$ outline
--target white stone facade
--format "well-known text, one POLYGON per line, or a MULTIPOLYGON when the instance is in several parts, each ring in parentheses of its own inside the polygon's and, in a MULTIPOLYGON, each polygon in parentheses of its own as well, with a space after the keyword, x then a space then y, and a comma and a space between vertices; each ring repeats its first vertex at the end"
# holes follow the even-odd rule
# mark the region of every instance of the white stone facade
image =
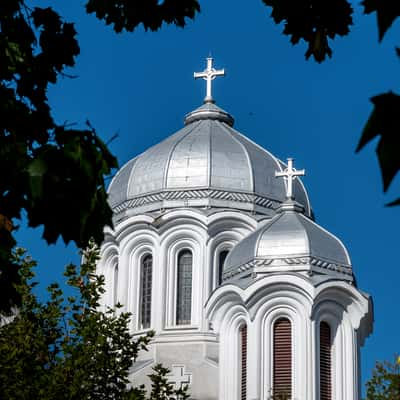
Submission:
POLYGON ((297 204, 290 198, 285 201, 285 186, 266 185, 261 193, 254 188, 255 175, 260 182, 275 182, 273 162, 277 170, 282 171, 285 165, 271 155, 237 134, 229 125, 228 114, 213 105, 191 113, 188 125, 182 134, 178 133, 152 149, 123 167, 110 186, 110 196, 116 201, 113 205, 116 214, 114 230, 107 230, 97 271, 105 276, 106 292, 102 301, 103 307, 121 303, 124 311, 132 312, 131 329, 136 336, 152 329, 156 334, 148 352, 143 352, 132 369, 132 380, 135 385, 148 382, 147 376, 155 363, 162 363, 171 369, 170 381, 177 385, 189 384, 192 398, 202 400, 268 400, 273 390, 273 329, 275 321, 284 316, 290 321, 292 330, 291 351, 291 398, 298 400, 320 400, 320 322, 328 323, 331 331, 331 387, 330 400, 358 400, 360 396, 359 353, 365 339, 372 331, 372 305, 370 297, 355 287, 349 256, 345 248, 338 239, 313 222, 307 195, 298 180, 294 189, 303 204, 297 204), (129 198, 133 178, 147 184, 134 170, 142 158, 150 164, 152 154, 161 154, 165 160, 162 174, 166 182, 174 153, 174 174, 179 174, 181 164, 189 186, 174 188, 173 202, 166 203, 163 198, 170 198, 166 186, 129 198), (251 181, 229 188, 229 171, 222 165, 231 156, 211 147, 218 140, 222 142, 227 134, 243 149, 249 162, 250 172, 242 173, 251 181), (190 323, 177 324, 178 257, 184 249, 192 253, 190 303, 190 323), (196 187, 196 162, 207 171, 208 181, 212 183, 215 174, 225 174, 225 186, 217 189, 228 195, 218 195, 218 203, 208 203, 206 194, 196 201, 199 191, 209 190, 210 196, 215 196, 217 188, 196 187), (148 325, 143 327, 142 263, 147 254, 152 256, 151 296, 151 316, 148 325), (239 340, 239 329, 244 323, 247 327, 246 376, 245 395, 241 379, 242 355, 239 340), (209 155, 200 163, 195 147, 203 148, 202 141, 209 143, 209 155), (224 266, 223 283, 219 282, 221 251, 230 251, 224 266), (269 199, 258 203, 252 207, 251 201, 257 198, 269 199), (186 140, 190 145, 176 150, 186 140), (218 128, 220 132, 217 139, 212 135, 218 128))

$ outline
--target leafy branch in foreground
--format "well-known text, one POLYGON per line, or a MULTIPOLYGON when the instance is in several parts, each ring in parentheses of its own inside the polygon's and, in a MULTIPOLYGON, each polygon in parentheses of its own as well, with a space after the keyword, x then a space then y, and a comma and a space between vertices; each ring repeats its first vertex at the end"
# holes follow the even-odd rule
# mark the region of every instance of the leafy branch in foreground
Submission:
MULTIPOLYGON (((326 60, 327 56, 332 57, 332 51, 329 44, 336 36, 344 36, 350 33, 350 27, 353 23, 352 17, 353 11, 350 1, 346 0, 299 0, 295 1, 287 0, 262 0, 265 5, 272 8, 271 16, 276 24, 284 24, 283 34, 288 35, 293 46, 303 40, 309 45, 305 54, 306 60, 313 56, 318 63, 326 60)), ((392 92, 388 92, 372 97, 371 101, 374 107, 365 126, 356 151, 360 151, 365 145, 375 137, 380 137, 376 151, 383 181, 383 189, 385 193, 400 169, 400 159, 399 154, 400 140, 398 116, 400 112, 400 96, 392 92)), ((391 0, 363 0, 361 4, 365 15, 376 13, 379 43, 381 42, 389 29, 400 16, 400 2, 391 0)), ((400 205, 400 197, 386 204, 390 206, 400 205)), ((400 48, 396 47, 396 53, 400 58, 400 48)))
POLYGON ((13 319, 0 326, 0 398, 14 400, 25 399, 74 399, 78 400, 109 399, 143 400, 148 398, 165 400, 174 398, 187 399, 187 389, 176 391, 166 378, 169 370, 159 365, 155 366, 151 378, 153 389, 149 398, 143 387, 133 388, 129 379, 129 371, 140 350, 146 350, 153 335, 153 332, 134 340, 129 330, 130 314, 110 309, 104 312, 99 309, 99 301, 104 289, 104 277, 95 275, 95 267, 99 253, 95 244, 91 242, 87 250, 83 252, 84 262, 79 268, 70 264, 66 269, 67 282, 74 293, 66 298, 57 283, 48 287, 49 297, 46 302, 39 302, 33 291, 35 286, 33 269, 37 263, 26 257, 23 250, 16 250, 14 262, 19 266, 21 279, 17 289, 22 299, 21 305, 13 319))
POLYGON ((332 50, 329 44, 329 40, 333 40, 337 36, 346 36, 350 31, 349 27, 353 24, 352 16, 353 10, 350 4, 347 0, 327 0, 323 1, 317 0, 262 0, 265 5, 272 8, 271 16, 276 24, 284 23, 284 27, 283 34, 290 36, 290 40, 293 45, 297 44, 302 40, 308 43, 308 48, 305 54, 306 59, 313 57, 319 63, 325 60, 327 56, 332 57, 332 50))
POLYGON ((163 23, 170 24, 174 24, 179 27, 184 27, 186 24, 186 18, 194 19, 196 13, 200 12, 200 6, 198 0, 166 0, 162 1, 154 0, 116 0, 110 1, 88 0, 86 4, 86 11, 89 13, 94 13, 98 19, 103 20, 108 25, 112 25, 115 32, 119 33, 124 30, 131 32, 142 24, 145 30, 155 31, 161 28, 163 23))
POLYGON ((117 167, 117 161, 89 124, 86 129, 70 129, 65 125, 56 123, 52 116, 47 94, 49 87, 65 75, 65 71, 75 65, 75 59, 80 51, 73 23, 64 22, 53 8, 30 7, 22 0, 0 1, 0 167, 1 173, 0 192, 0 311, 7 311, 14 304, 19 304, 19 296, 13 290, 13 283, 18 282, 18 268, 12 261, 11 252, 15 245, 14 232, 17 220, 21 219, 22 211, 26 213, 28 225, 32 227, 43 226, 43 238, 49 243, 55 243, 60 235, 66 243, 73 241, 80 247, 84 246, 92 236, 99 244, 103 238, 104 225, 112 225, 112 212, 107 202, 104 177, 110 174, 112 169, 117 167))
POLYGON ((396 400, 400 399, 400 356, 395 356, 393 362, 387 361, 381 362, 377 362, 373 371, 371 379, 367 383, 367 395, 366 400, 396 400))

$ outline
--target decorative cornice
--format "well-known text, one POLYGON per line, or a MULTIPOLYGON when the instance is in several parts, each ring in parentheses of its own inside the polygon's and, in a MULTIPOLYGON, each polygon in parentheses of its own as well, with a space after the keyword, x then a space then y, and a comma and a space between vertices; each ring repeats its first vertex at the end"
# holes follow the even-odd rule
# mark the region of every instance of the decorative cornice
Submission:
POLYGON ((131 198, 117 205, 112 206, 114 213, 118 214, 128 209, 139 207, 165 201, 194 200, 208 199, 229 201, 228 202, 248 203, 269 209, 275 209, 279 204, 276 200, 272 200, 256 194, 231 191, 208 189, 198 189, 194 190, 167 190, 156 193, 131 198))
POLYGON ((258 259, 253 260, 235 267, 231 268, 227 271, 223 273, 222 280, 225 281, 232 278, 237 275, 241 274, 257 267, 262 267, 270 265, 277 260, 281 264, 289 266, 300 265, 309 265, 318 267, 325 270, 343 274, 352 277, 353 275, 351 266, 345 265, 340 265, 333 262, 321 259, 316 257, 309 256, 307 257, 300 257, 280 258, 258 259))

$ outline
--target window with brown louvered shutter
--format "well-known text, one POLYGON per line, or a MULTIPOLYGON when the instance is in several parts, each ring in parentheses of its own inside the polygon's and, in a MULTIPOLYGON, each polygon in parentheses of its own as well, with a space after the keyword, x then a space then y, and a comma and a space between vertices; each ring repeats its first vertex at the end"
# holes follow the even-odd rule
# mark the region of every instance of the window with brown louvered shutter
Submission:
POLYGON ((285 396, 285 395, 290 396, 292 389, 292 341, 291 322, 286 318, 280 318, 274 323, 273 332, 273 395, 277 398, 285 396))
POLYGON ((240 358, 241 386, 241 400, 246 400, 247 390, 247 325, 242 325, 239 330, 240 335, 240 358))
POLYGON ((320 327, 320 400, 332 400, 331 374, 331 367, 332 363, 331 358, 332 358, 331 333, 330 326, 325 322, 321 322, 320 327))

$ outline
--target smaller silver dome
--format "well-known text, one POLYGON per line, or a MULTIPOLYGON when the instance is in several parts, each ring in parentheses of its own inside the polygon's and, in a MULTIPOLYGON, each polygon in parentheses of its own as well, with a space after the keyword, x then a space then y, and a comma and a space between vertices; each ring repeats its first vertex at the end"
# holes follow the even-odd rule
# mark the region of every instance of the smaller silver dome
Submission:
POLYGON ((326 274, 335 276, 349 281, 353 281, 351 262, 346 248, 338 238, 314 222, 302 213, 297 211, 295 203, 291 206, 289 201, 282 205, 280 212, 260 228, 237 244, 229 254, 225 262, 223 280, 237 279, 245 276, 284 271, 306 271, 310 273, 326 274))

